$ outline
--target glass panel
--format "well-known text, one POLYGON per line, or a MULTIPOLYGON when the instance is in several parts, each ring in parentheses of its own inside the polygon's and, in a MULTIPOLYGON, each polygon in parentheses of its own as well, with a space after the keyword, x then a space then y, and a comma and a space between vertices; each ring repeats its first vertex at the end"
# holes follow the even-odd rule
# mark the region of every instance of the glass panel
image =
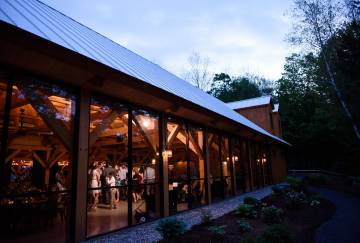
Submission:
POLYGON ((206 205, 205 185, 205 180, 201 179, 197 180, 191 180, 190 185, 191 183, 191 197, 192 207, 197 207, 202 205, 206 205))
POLYGON ((128 166, 127 160, 128 158, 128 111, 126 107, 120 103, 93 98, 91 101, 90 112, 89 143, 89 171, 87 225, 87 235, 92 236, 128 226, 128 204, 127 200, 128 194, 127 182, 128 166))
POLYGON ((156 218, 160 216, 160 194, 159 185, 154 183, 160 183, 159 168, 159 135, 158 116, 143 110, 135 110, 133 113, 132 137, 133 147, 132 145, 133 171, 133 218, 134 224, 139 223, 143 223, 156 218))
POLYGON ((221 156, 223 179, 223 183, 225 196, 230 196, 232 192, 231 173, 231 163, 229 151, 229 139, 226 137, 222 136, 221 139, 221 156))
POLYGON ((189 192, 188 183, 188 168, 186 154, 186 132, 185 125, 181 123, 170 120, 167 123, 167 150, 164 152, 167 153, 167 158, 163 158, 168 160, 168 167, 169 195, 169 210, 171 214, 188 209, 188 190, 189 192))
POLYGON ((221 166, 219 150, 219 138, 217 134, 213 133, 208 133, 208 137, 209 159, 209 167, 210 173, 209 177, 211 194, 212 201, 217 200, 222 198, 224 189, 223 187, 223 183, 221 179, 221 166))
MULTIPOLYGON (((0 138, 2 138, 3 134, 3 128, 5 105, 6 94, 7 86, 6 82, 0 80, 0 138)), ((2 147, 1 145, 2 139, 0 139, 0 154, 2 154, 1 151, 2 147)), ((1 172, 0 174, 1 176, 1 172)))
POLYGON ((249 167, 250 166, 249 161, 249 151, 247 145, 248 144, 244 141, 242 141, 241 144, 241 150, 240 162, 243 166, 241 167, 244 168, 244 175, 245 187, 244 187, 246 192, 251 191, 251 183, 250 179, 251 179, 249 167))
POLYGON ((190 159, 190 173, 191 179, 200 179, 198 178, 204 179, 205 177, 205 163, 203 150, 204 146, 203 145, 203 131, 201 128, 189 127, 189 150, 188 148, 190 159))
POLYGON ((236 138, 232 139, 232 149, 233 153, 232 158, 234 162, 234 169, 236 181, 236 188, 237 192, 235 193, 239 193, 244 192, 245 186, 245 169, 243 165, 243 162, 241 150, 241 144, 239 139, 234 139, 236 138))
POLYGON ((30 82, 24 81, 14 82, 9 125, 9 139, 5 164, 9 172, 7 176, 6 192, 10 197, 1 200, 1 207, 6 208, 17 216, 13 216, 14 224, 10 223, 6 228, 12 228, 5 234, 18 239, 24 237, 29 241, 33 241, 51 237, 53 241, 65 242, 65 230, 69 216, 69 197, 68 193, 71 188, 71 178, 73 139, 75 108, 75 95, 56 85, 34 81, 30 82), (24 196, 15 198, 15 194, 24 196), (29 229, 26 225, 32 225, 29 229))
POLYGON ((133 224, 144 223, 157 218, 160 217, 160 183, 153 183, 151 184, 147 184, 137 185, 133 187, 133 206, 132 204, 133 210, 133 224), (136 201, 134 200, 137 196, 136 201))

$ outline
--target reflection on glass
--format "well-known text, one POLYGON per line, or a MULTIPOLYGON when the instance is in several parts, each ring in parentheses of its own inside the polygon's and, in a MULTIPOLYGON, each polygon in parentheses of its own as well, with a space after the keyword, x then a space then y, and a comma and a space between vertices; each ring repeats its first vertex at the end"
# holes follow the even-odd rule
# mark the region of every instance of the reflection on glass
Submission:
POLYGON ((91 236, 103 233, 124 227, 128 225, 128 165, 127 161, 128 157, 128 114, 127 107, 114 101, 108 101, 94 98, 91 100, 90 113, 89 140, 89 146, 88 197, 87 224, 87 235, 91 236))
POLYGON ((191 197, 191 206, 194 207, 206 204, 205 191, 205 184, 203 179, 205 178, 205 171, 204 148, 204 134, 202 129, 191 126, 189 128, 189 146, 188 153, 189 151, 190 173, 191 197), (201 178, 203 180, 197 180, 201 178))
POLYGON ((230 160, 229 145, 229 139, 226 137, 222 136, 221 139, 221 162, 222 168, 224 192, 225 196, 230 196, 232 192, 231 173, 231 165, 232 161, 230 160))
POLYGON ((3 220, 1 230, 5 230, 4 236, 20 240, 24 237, 30 241, 35 241, 47 237, 64 243, 66 222, 69 218, 69 210, 70 200, 68 192, 71 188, 71 177, 73 129, 75 112, 75 96, 68 91, 56 85, 33 81, 15 81, 13 88, 8 132, 9 136, 5 162, 6 180, 5 184, 7 197, 1 199, 0 204, 1 215, 11 220, 3 220))
POLYGON ((133 112, 132 135, 132 144, 133 172, 132 181, 134 186, 133 189, 133 222, 134 224, 147 222, 160 216, 160 196, 159 157, 160 153, 159 148, 159 135, 158 116, 150 113, 144 110, 136 110, 133 112))
POLYGON ((221 199, 223 196, 224 191, 223 182, 221 178, 221 166, 220 155, 219 138, 217 134, 209 132, 207 138, 208 138, 209 158, 209 168, 210 172, 209 179, 211 187, 210 186, 211 192, 211 197, 213 201, 216 200, 221 199))
POLYGON ((168 171, 169 193, 169 210, 171 214, 188 209, 188 196, 189 190, 188 183, 189 179, 188 174, 188 165, 186 155, 186 147, 187 141, 185 125, 181 123, 175 122, 170 119, 167 123, 167 148, 164 159, 168 161, 168 171))
MULTIPOLYGON (((4 120, 5 103, 6 95, 7 85, 5 81, 1 81, 0 79, 0 138, 1 138, 3 137, 3 128, 4 120)), ((0 139, 0 154, 2 154, 1 148, 2 150, 1 142, 2 139, 0 139)))
POLYGON ((245 181, 245 172, 246 168, 244 166, 244 162, 243 155, 241 151, 241 141, 238 139, 234 138, 233 140, 232 138, 232 149, 233 153, 232 157, 234 162, 234 167, 236 182, 236 193, 238 194, 245 191, 245 186, 246 188, 245 181))

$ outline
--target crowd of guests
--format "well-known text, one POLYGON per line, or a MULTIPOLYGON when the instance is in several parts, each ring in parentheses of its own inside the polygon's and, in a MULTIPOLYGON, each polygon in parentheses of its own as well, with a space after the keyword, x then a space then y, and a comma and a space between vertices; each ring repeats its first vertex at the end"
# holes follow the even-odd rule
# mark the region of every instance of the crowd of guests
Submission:
MULTIPOLYGON (((92 167, 89 171, 89 186, 91 189, 89 192, 90 197, 89 204, 89 210, 96 210, 99 203, 107 205, 107 208, 111 209, 115 209, 118 201, 121 200, 127 200, 128 196, 128 190, 127 185, 129 184, 128 179, 128 167, 126 162, 119 164, 117 164, 113 167, 111 163, 107 162, 103 162, 99 163, 93 163, 92 167)), ((154 193, 151 185, 143 185, 145 184, 154 183, 156 178, 155 171, 152 164, 148 163, 139 167, 134 166, 131 176, 133 188, 132 198, 135 203, 143 199, 143 195, 149 195, 154 193)))

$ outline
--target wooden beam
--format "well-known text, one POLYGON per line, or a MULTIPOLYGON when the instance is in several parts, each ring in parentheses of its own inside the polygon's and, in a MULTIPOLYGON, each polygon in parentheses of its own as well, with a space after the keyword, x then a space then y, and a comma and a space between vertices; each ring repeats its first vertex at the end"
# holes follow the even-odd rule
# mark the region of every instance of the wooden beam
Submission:
POLYGON ((89 142, 89 147, 90 147, 95 144, 96 141, 100 136, 111 124, 119 115, 120 114, 116 111, 112 111, 103 121, 103 122, 94 128, 90 135, 89 142))
POLYGON ((33 152, 33 157, 45 168, 47 168, 47 165, 46 164, 40 156, 38 156, 38 155, 34 150, 33 152))
POLYGON ((56 162, 58 162, 61 158, 62 157, 68 152, 65 151, 63 151, 59 153, 58 154, 52 161, 48 161, 50 162, 48 166, 50 167, 48 168, 50 168, 56 164, 56 162))
POLYGON ((189 139, 190 145, 191 143, 194 147, 194 148, 196 151, 199 157, 199 159, 203 160, 203 152, 201 148, 200 148, 198 144, 195 140, 190 131, 189 135, 189 139))
POLYGON ((168 132, 169 130, 170 132, 170 133, 167 139, 167 146, 171 146, 178 133, 180 129, 180 125, 176 125, 172 131, 170 131, 170 130, 168 126, 167 128, 168 132))
POLYGON ((5 160, 5 164, 6 164, 19 153, 23 150, 20 149, 18 150, 16 150, 13 152, 8 156, 7 157, 5 160))
POLYGON ((155 155, 156 151, 156 145, 153 143, 152 143, 151 139, 146 132, 145 132, 140 123, 135 115, 133 115, 133 121, 135 122, 136 126, 136 127, 139 131, 141 135, 145 140, 146 144, 151 148, 152 148, 152 151, 155 155))
MULTIPOLYGON (((37 113, 60 140, 66 148, 70 151, 72 151, 72 137, 68 129, 62 120, 56 118, 55 114, 51 114, 45 113, 51 111, 55 113, 57 110, 53 105, 49 99, 47 95, 43 94, 38 95, 34 95, 34 91, 26 88, 21 87, 21 91, 32 106, 37 112, 37 113)), ((36 91, 40 92, 39 90, 36 91)))

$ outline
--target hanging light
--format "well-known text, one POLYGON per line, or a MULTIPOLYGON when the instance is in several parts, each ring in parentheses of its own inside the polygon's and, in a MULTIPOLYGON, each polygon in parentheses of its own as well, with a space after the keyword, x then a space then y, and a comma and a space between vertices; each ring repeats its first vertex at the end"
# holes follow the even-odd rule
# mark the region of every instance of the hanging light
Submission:
POLYGON ((154 157, 151 161, 151 162, 153 165, 156 164, 156 159, 154 157))
POLYGON ((223 161, 223 166, 227 166, 227 161, 223 161))

